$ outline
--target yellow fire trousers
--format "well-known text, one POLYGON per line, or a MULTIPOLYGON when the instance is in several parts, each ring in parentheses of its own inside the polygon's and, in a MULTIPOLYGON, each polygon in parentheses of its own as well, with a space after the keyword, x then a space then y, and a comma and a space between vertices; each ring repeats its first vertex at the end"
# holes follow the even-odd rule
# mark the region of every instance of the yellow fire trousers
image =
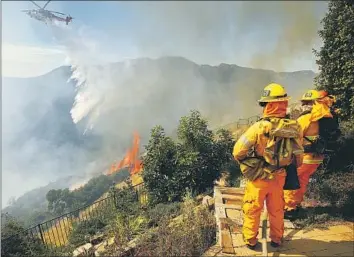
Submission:
POLYGON ((258 230, 259 232, 260 219, 265 199, 269 215, 270 231, 270 236, 271 240, 277 243, 281 243, 284 231, 284 207, 283 188, 285 181, 286 174, 284 170, 275 175, 274 179, 270 180, 264 180, 258 179, 254 181, 248 181, 246 187, 243 203, 243 207, 244 219, 242 232, 244 240, 246 244, 255 245, 257 242, 258 230))
POLYGON ((290 211, 295 209, 300 205, 303 200, 304 195, 306 192, 310 177, 314 174, 315 170, 316 171, 320 164, 307 164, 303 163, 297 170, 299 180, 300 184, 300 189, 296 190, 284 190, 285 208, 286 211, 290 211))

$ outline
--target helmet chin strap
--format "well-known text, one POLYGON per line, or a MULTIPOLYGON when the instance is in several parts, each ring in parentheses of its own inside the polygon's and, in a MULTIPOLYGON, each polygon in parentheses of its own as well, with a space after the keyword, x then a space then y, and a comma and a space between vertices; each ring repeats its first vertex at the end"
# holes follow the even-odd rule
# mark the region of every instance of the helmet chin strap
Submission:
POLYGON ((259 106, 261 107, 265 107, 267 104, 267 102, 259 102, 259 106))

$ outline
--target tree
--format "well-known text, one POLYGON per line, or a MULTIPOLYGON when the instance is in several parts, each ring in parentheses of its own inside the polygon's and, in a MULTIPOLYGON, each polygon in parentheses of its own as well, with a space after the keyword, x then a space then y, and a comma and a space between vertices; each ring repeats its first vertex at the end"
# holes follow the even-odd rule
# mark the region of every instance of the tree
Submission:
POLYGON ((152 129, 150 139, 148 144, 145 148, 147 153, 143 158, 143 164, 144 168, 143 177, 145 185, 148 190, 150 198, 150 201, 153 205, 154 203, 171 201, 175 200, 172 194, 168 193, 168 189, 173 188, 175 175, 177 173, 176 166, 176 156, 177 152, 176 146, 172 139, 166 136, 164 130, 161 126, 157 126, 152 129))
POLYGON ((232 154, 232 150, 235 144, 235 140, 233 139, 230 131, 225 129, 221 129, 216 132, 216 140, 218 148, 218 155, 226 166, 222 168, 226 168, 231 164, 229 163, 234 161, 234 158, 232 154))
POLYGON ((198 193, 204 192, 207 188, 212 186, 215 179, 217 179, 220 175, 220 171, 224 160, 221 157, 226 153, 221 153, 219 144, 214 140, 214 136, 212 131, 208 129, 208 124, 206 120, 202 118, 201 114, 198 111, 192 110, 189 116, 182 117, 177 131, 178 138, 181 142, 180 152, 184 153, 184 158, 180 158, 178 163, 180 172, 186 174, 186 179, 185 184, 187 188, 193 192, 198 193), (185 165, 186 158, 188 161, 188 166, 185 165))
POLYGON ((337 104, 340 109, 340 113, 342 121, 341 126, 342 135, 338 142, 338 146, 336 151, 331 157, 326 166, 326 170, 330 172, 346 171, 350 171, 353 164, 353 159, 351 155, 351 150, 354 146, 354 128, 353 124, 354 110, 354 4, 347 1, 330 1, 328 7, 328 11, 322 21, 323 28, 318 32, 323 41, 323 45, 319 51, 314 51, 318 58, 317 63, 319 66, 320 72, 315 80, 317 88, 327 90, 330 94, 334 94, 338 100, 337 104))
POLYGON ((66 212, 72 211, 87 205, 91 204, 98 199, 113 185, 125 179, 129 175, 129 171, 126 169, 114 174, 109 176, 103 175, 98 176, 91 179, 82 187, 78 189, 71 191, 67 188, 65 189, 51 190, 46 194, 46 198, 48 202, 48 210, 53 213, 60 215, 66 212))
POLYGON ((174 142, 171 138, 165 136, 163 128, 159 126, 155 127, 152 131, 150 140, 146 148, 147 153, 143 160, 143 164, 144 168, 143 177, 146 187, 154 203, 159 203, 171 201, 180 201, 185 194, 190 191, 195 194, 202 193, 213 186, 213 182, 220 177, 220 172, 232 159, 232 155, 231 151, 234 143, 230 133, 225 130, 221 130, 215 135, 208 128, 208 124, 198 111, 192 111, 190 115, 182 117, 177 130, 178 142, 174 142))
POLYGON ((61 215, 67 211, 68 211, 71 206, 70 205, 70 193, 69 189, 60 189, 56 190, 54 189, 49 191, 46 195, 46 198, 48 202, 48 210, 52 212, 57 215, 61 215))
POLYGON ((317 88, 327 90, 330 94, 334 94, 338 100, 338 106, 341 111, 341 117, 345 120, 350 119, 354 114, 354 8, 353 4, 348 1, 329 1, 329 9, 326 15, 322 20, 323 28, 318 32, 323 41, 323 45, 318 52, 314 50, 315 54, 318 58, 317 62, 320 72, 315 81, 317 88))

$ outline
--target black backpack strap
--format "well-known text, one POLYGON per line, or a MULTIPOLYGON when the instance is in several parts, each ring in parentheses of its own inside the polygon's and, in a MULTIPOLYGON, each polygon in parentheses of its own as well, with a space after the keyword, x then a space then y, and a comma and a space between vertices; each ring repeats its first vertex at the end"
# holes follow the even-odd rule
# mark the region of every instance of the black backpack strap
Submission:
POLYGON ((266 118, 260 118, 260 120, 270 121, 269 122, 272 120, 268 117, 264 117, 266 118))
POLYGON ((310 145, 305 145, 304 148, 304 153, 311 153, 315 152, 315 147, 316 149, 315 143, 316 145, 316 140, 312 140, 305 136, 304 139, 308 141, 309 143, 310 141, 310 145))
POLYGON ((299 115, 299 117, 307 114, 310 114, 311 112, 312 111, 308 110, 303 112, 299 115))
POLYGON ((316 141, 309 139, 309 138, 305 136, 304 139, 311 143, 314 143, 316 141))

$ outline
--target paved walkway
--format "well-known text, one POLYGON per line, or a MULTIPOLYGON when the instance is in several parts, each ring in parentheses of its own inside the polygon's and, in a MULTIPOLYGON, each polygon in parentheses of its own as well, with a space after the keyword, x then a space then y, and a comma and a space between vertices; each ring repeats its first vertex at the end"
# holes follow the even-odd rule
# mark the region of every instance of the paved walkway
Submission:
MULTIPOLYGON (((268 256, 354 256, 354 223, 344 223, 340 225, 332 225, 325 229, 285 229, 284 240, 282 247, 276 249, 271 247, 268 242, 268 256)), ((235 250, 236 256, 262 256, 261 244, 254 252, 245 247, 240 233, 232 233, 233 245, 235 250)), ((213 245, 203 256, 232 256, 221 252, 219 245, 213 245)), ((269 235, 269 230, 267 234, 269 235)))

